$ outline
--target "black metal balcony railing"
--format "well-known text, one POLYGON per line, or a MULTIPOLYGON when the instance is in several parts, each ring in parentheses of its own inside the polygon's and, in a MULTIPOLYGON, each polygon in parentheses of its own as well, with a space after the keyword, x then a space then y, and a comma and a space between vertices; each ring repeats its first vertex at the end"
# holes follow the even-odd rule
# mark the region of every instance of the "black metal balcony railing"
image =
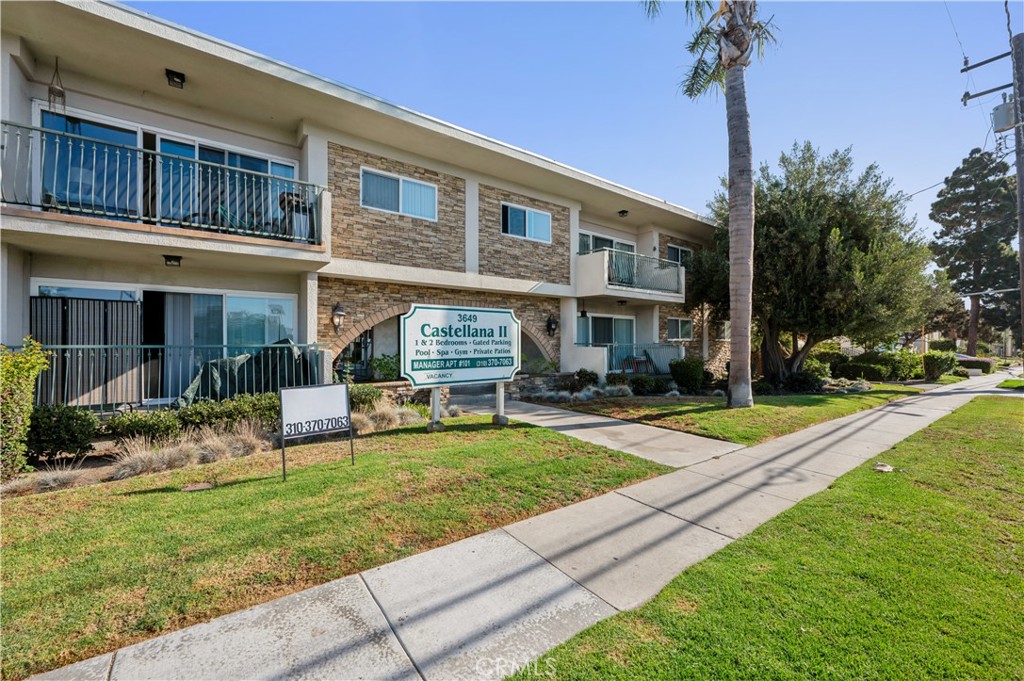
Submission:
POLYGON ((214 232, 315 244, 321 244, 319 201, 323 188, 297 180, 35 127, 2 121, 0 133, 0 158, 2 201, 7 204, 36 207, 48 211, 85 215, 214 232))
POLYGON ((682 268, 677 262, 623 251, 607 249, 608 284, 634 288, 675 293, 683 293, 682 268))
POLYGON ((267 346, 183 345, 44 345, 43 349, 50 352, 49 365, 37 378, 35 396, 36 405, 62 404, 89 408, 101 413, 109 413, 126 405, 132 408, 171 405, 184 395, 189 399, 221 399, 242 393, 276 392, 280 387, 315 385, 325 381, 322 368, 325 350, 314 344, 276 344, 267 346))

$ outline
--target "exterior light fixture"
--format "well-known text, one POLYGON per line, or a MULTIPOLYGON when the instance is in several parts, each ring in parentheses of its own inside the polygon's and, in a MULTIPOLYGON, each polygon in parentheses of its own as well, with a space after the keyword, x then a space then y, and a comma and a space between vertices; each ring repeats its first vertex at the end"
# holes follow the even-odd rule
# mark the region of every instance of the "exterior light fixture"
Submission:
POLYGON ((585 302, 581 298, 580 304, 579 318, 587 318, 588 314, 585 308, 585 302))
POLYGON ((617 304, 620 306, 626 306, 628 303, 628 301, 626 300, 617 300, 617 304))
POLYGON ((628 217, 629 213, 629 211, 625 209, 618 211, 618 215, 620 218, 624 218, 628 217))
POLYGON ((546 330, 548 335, 552 337, 557 333, 559 326, 559 320, 553 317, 554 316, 549 316, 546 322, 546 330))
POLYGON ((165 69, 165 74, 167 78, 168 85, 178 89, 183 89, 186 79, 185 74, 171 69, 165 69))
POLYGON ((181 267, 182 257, 175 255, 163 255, 164 262, 165 266, 170 267, 181 267))
POLYGON ((340 302, 338 302, 333 307, 331 315, 331 322, 336 335, 339 334, 344 322, 346 314, 340 302))

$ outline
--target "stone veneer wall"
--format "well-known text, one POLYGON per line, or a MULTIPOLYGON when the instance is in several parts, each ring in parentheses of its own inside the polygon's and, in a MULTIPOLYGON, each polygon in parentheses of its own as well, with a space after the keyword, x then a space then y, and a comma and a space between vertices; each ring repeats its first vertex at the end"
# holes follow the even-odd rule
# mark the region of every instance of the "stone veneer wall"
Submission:
POLYGON ((533 340, 550 360, 559 360, 561 330, 551 337, 546 334, 546 322, 549 317, 560 318, 560 299, 554 298, 516 295, 344 279, 320 277, 318 288, 318 338, 324 343, 330 343, 334 357, 364 331, 394 316, 404 314, 413 303, 441 305, 456 305, 513 309, 522 326, 523 334, 533 340), (347 314, 340 334, 336 335, 330 321, 332 308, 339 301, 347 314))
MULTIPOLYGON (((697 309, 689 309, 681 305, 664 305, 659 305, 659 342, 667 342, 668 334, 667 322, 668 318, 685 318, 693 320, 693 340, 683 343, 688 357, 701 357, 703 350, 702 336, 704 324, 707 322, 697 309)), ((713 373, 717 377, 724 377, 730 350, 728 341, 716 339, 714 324, 709 327, 708 357, 705 363, 705 368, 713 373)))
POLYGON ((328 143, 328 186, 332 194, 332 223, 331 256, 342 258, 453 271, 465 271, 465 183, 463 179, 350 148, 334 143, 328 143), (360 203, 361 183, 361 166, 437 185, 437 222, 362 207, 360 203))
POLYGON ((570 283, 570 232, 568 208, 481 184, 479 188, 479 274, 541 281, 566 285, 570 283), (503 234, 501 230, 501 202, 510 203, 547 212, 552 216, 552 242, 548 243, 503 234))

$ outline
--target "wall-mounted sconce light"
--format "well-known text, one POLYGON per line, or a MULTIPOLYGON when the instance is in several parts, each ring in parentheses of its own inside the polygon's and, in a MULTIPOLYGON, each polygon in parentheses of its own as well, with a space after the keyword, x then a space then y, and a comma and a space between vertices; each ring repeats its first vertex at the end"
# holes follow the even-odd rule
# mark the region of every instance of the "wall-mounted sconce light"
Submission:
POLYGON ((628 217, 629 213, 629 211, 625 209, 618 211, 618 215, 620 218, 624 218, 628 217))
POLYGON ((548 335, 553 337, 557 332, 560 324, 559 320, 550 315, 546 322, 546 330, 548 335))
POLYGON ((344 322, 346 314, 344 311, 340 302, 338 302, 333 306, 331 317, 331 322, 336 335, 339 334, 344 322))
POLYGON ((627 300, 621 300, 621 299, 616 301, 619 306, 625 306, 629 303, 628 302, 627 300))
POLYGON ((175 255, 163 255, 164 262, 165 266, 170 267, 181 267, 182 257, 175 255))
POLYGON ((171 69, 165 69, 165 74, 167 78, 168 85, 178 89, 183 89, 186 79, 185 74, 171 69))
POLYGON ((585 302, 581 299, 580 303, 579 318, 587 318, 588 314, 585 308, 585 302))

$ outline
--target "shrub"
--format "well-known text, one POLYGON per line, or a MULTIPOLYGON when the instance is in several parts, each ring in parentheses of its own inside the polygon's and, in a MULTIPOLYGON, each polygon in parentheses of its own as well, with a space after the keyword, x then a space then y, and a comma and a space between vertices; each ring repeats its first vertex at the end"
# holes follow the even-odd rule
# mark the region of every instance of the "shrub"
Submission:
POLYGON ((463 412, 462 408, 457 405, 449 405, 445 408, 442 408, 442 416, 444 416, 452 418, 456 418, 462 416, 464 412, 463 412))
POLYGON ((629 385, 629 375, 624 372, 608 372, 605 376, 605 383, 609 386, 614 386, 629 385))
POLYGON ((976 341, 976 356, 980 357, 992 355, 992 348, 990 344, 983 341, 976 341))
POLYGON ((898 350, 891 352, 881 352, 873 351, 864 353, 856 358, 855 362, 859 364, 868 364, 881 365, 888 368, 888 378, 879 380, 907 380, 913 377, 915 373, 921 369, 922 365, 921 355, 909 350, 898 350))
POLYGON ((239 394, 234 397, 218 402, 208 400, 198 401, 177 411, 177 415, 182 425, 189 428, 199 428, 203 426, 222 426, 231 425, 239 421, 248 420, 258 422, 264 429, 277 430, 280 414, 280 399, 277 393, 269 392, 256 394, 239 394))
POLYGON ((364 410, 370 407, 383 398, 383 391, 378 387, 368 384, 349 384, 349 395, 350 405, 352 410, 364 410))
POLYGON ((857 362, 851 362, 838 365, 832 368, 832 373, 835 378, 844 378, 854 380, 861 379, 869 381, 885 381, 889 380, 889 367, 877 364, 868 364, 857 362))
POLYGON ((21 351, 13 351, 0 344, 0 482, 5 482, 28 469, 26 458, 26 441, 29 432, 36 378, 48 365, 48 352, 43 350, 39 343, 26 336, 21 351))
POLYGON ((33 409, 27 443, 29 452, 36 458, 48 458, 64 453, 78 455, 92 450, 91 440, 96 437, 100 421, 94 413, 86 409, 58 404, 37 406, 33 409))
POLYGON ((803 363, 801 373, 807 373, 820 379, 827 379, 832 377, 830 364, 813 356, 808 356, 803 363))
POLYGON ((951 372, 957 365, 957 360, 954 353, 946 351, 933 351, 926 352, 923 356, 923 361, 925 380, 932 381, 937 380, 941 375, 951 372))
POLYGON ((824 349, 821 346, 825 344, 819 344, 812 349, 808 358, 813 358, 830 366, 847 363, 850 361, 850 357, 846 354, 837 349, 836 350, 824 349))
POLYGON ((674 359, 669 362, 669 368, 673 378, 680 391, 691 394, 696 394, 700 392, 704 383, 704 363, 701 357, 687 357, 680 359, 674 359))
POLYGON ((46 492, 69 488, 77 484, 82 475, 77 466, 56 466, 54 467, 49 467, 45 470, 35 475, 35 486, 37 492, 46 492))
POLYGON ((751 386, 753 394, 756 396, 772 395, 776 392, 774 387, 770 382, 763 380, 753 381, 751 386))
POLYGON ((954 376, 962 378, 967 378, 971 376, 967 369, 961 366, 956 366, 950 373, 954 376))
POLYGON ((384 354, 373 357, 370 361, 370 366, 375 376, 381 380, 388 381, 397 380, 400 375, 400 363, 398 354, 384 354))
POLYGON ((382 399, 374 403, 372 411, 367 414, 373 425, 375 431, 381 431, 396 428, 399 424, 399 419, 396 413, 396 408, 386 400, 382 399))
POLYGON ((599 382, 599 378, 598 374, 590 370, 581 368, 573 374, 560 376, 554 386, 556 390, 574 393, 579 392, 591 386, 596 386, 599 382))
POLYGON ((939 340, 932 341, 928 344, 929 350, 939 352, 955 352, 957 348, 957 344, 956 341, 949 339, 937 339, 939 340))
POLYGON ((670 387, 667 378, 638 374, 630 377, 629 382, 629 386, 634 395, 646 396, 649 395, 662 395, 669 391, 670 387))
POLYGON ((995 361, 987 358, 976 358, 974 359, 959 359, 957 363, 962 367, 966 369, 979 369, 985 374, 992 373, 995 367, 995 361))
POLYGON ((161 410, 130 412, 116 414, 107 421, 105 425, 107 432, 113 437, 120 440, 138 437, 145 437, 151 440, 167 440, 180 436, 182 429, 176 412, 168 409, 161 410))
POLYGON ((810 393, 819 392, 825 382, 825 377, 822 377, 808 371, 797 371, 789 374, 785 379, 784 386, 787 391, 797 393, 810 393))
POLYGON ((147 473, 153 473, 183 467, 196 460, 196 453, 192 442, 180 443, 165 447, 157 446, 150 438, 143 436, 128 437, 121 442, 119 451, 115 458, 111 479, 119 480, 147 473))
POLYGON ((628 385, 614 384, 606 387, 604 392, 606 397, 630 397, 634 394, 628 385))

